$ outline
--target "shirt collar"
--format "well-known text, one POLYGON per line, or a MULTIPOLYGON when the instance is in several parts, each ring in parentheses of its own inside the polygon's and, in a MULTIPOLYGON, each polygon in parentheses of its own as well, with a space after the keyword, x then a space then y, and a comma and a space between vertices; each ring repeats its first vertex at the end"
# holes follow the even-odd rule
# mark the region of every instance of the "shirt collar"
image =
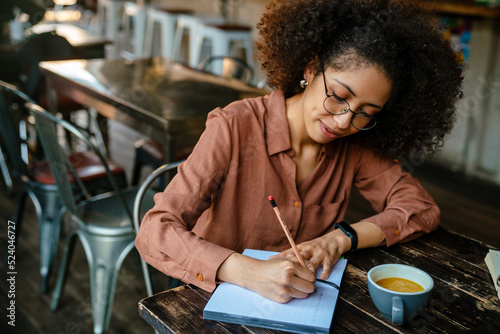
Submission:
POLYGON ((290 135, 286 111, 286 105, 283 92, 278 90, 273 92, 268 96, 266 108, 267 109, 266 116, 266 129, 267 147, 268 155, 270 156, 280 152, 286 151, 292 148, 291 146, 290 135))
MULTIPOLYGON (((268 155, 270 156, 280 152, 284 152, 292 149, 288 122, 286 110, 286 104, 283 92, 278 90, 276 90, 269 95, 266 104, 266 129, 267 147, 268 155)), ((340 141, 340 138, 325 145, 321 149, 322 155, 323 151, 329 159, 333 158, 335 155, 335 141, 340 141)))

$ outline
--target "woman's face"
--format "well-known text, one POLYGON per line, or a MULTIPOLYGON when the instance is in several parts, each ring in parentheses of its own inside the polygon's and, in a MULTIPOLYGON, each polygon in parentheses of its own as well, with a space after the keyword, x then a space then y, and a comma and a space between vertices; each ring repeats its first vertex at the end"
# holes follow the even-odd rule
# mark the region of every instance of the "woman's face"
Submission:
POLYGON ((363 117, 375 116, 388 101, 391 91, 391 82, 377 67, 367 67, 351 70, 335 70, 331 68, 325 68, 325 72, 315 76, 309 66, 305 72, 305 77, 309 84, 304 93, 304 119, 306 130, 310 138, 316 142, 323 144, 338 138, 347 136, 361 131, 351 124, 355 113, 348 111, 343 114, 334 115, 325 110, 326 105, 331 113, 340 113, 348 107, 356 113, 361 113, 356 118, 355 124, 359 127, 359 122, 363 117), (329 98, 328 103, 324 103, 326 97, 325 84, 329 98))

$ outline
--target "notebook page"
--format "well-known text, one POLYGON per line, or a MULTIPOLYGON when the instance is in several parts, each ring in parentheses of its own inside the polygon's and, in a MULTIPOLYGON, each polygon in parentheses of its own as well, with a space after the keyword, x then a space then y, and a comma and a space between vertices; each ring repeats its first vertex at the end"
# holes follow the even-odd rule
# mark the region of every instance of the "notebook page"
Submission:
MULTIPOLYGON (((331 286, 317 282, 316 291, 304 299, 295 299, 283 305, 265 298, 254 292, 229 283, 222 283, 211 297, 204 310, 204 316, 206 312, 211 319, 272 328, 296 328, 299 333, 301 328, 316 328, 329 329, 339 291, 331 286)), ((347 261, 342 259, 336 264, 328 280, 340 285, 347 261)), ((253 250, 245 250, 244 254, 259 259, 264 260, 277 253, 273 252, 253 250)))
POLYGON ((493 281, 493 283, 497 292, 499 299, 500 297, 500 288, 497 283, 498 278, 500 274, 500 251, 490 249, 488 253, 485 258, 485 261, 493 281))

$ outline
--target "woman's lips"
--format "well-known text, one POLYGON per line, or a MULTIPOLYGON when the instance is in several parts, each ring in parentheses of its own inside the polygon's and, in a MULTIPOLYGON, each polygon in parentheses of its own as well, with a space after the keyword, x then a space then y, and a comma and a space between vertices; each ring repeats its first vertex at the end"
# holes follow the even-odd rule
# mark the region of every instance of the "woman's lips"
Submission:
POLYGON ((323 123, 323 122, 320 121, 320 127, 322 134, 331 139, 333 139, 337 138, 341 136, 341 134, 334 131, 323 123))

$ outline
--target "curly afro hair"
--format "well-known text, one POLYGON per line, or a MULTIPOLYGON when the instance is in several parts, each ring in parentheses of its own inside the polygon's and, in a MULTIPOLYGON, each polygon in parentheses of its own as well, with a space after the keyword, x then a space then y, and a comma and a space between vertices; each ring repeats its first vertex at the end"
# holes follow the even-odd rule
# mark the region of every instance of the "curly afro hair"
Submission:
POLYGON ((262 61, 262 68, 267 72, 267 82, 270 87, 284 91, 285 97, 290 97, 300 92, 299 82, 303 77, 305 67, 309 64, 315 64, 315 75, 321 74, 321 65, 339 70, 346 70, 369 66, 378 67, 392 82, 392 89, 389 101, 377 115, 377 126, 369 131, 361 131, 351 137, 358 138, 377 151, 400 155, 432 155, 442 144, 444 136, 451 131, 455 117, 455 105, 461 94, 462 68, 457 61, 456 54, 445 39, 436 18, 424 9, 411 4, 387 0, 271 0, 257 25, 260 37, 257 42, 258 56, 262 61))

